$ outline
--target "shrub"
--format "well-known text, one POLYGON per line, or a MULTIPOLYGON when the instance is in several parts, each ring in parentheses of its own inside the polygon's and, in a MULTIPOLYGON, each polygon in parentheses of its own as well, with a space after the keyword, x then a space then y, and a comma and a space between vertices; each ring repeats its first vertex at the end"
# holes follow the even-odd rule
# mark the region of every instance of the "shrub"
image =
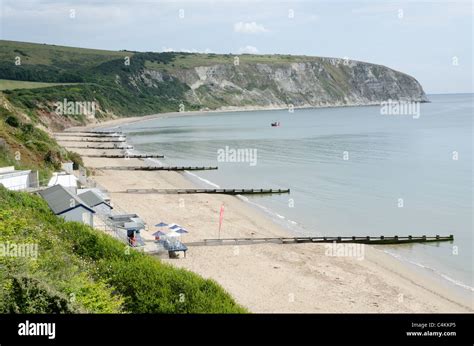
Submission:
POLYGON ((82 158, 78 153, 72 152, 68 152, 67 155, 68 159, 73 162, 73 169, 75 170, 79 169, 79 166, 83 166, 84 164, 82 158))
POLYGON ((70 313, 75 311, 69 302, 68 297, 54 289, 37 279, 26 276, 15 276, 11 278, 10 287, 8 294, 10 297, 5 305, 0 306, 0 311, 4 313, 19 313, 23 314, 32 313, 70 313))
POLYGON ((0 186, 0 242, 38 243, 39 255, 37 259, 0 257, 0 312, 29 313, 65 313, 74 312, 111 313, 241 313, 247 311, 240 306, 214 281, 201 278, 197 274, 162 263, 156 258, 134 250, 130 250, 127 245, 104 233, 79 223, 67 222, 51 213, 46 203, 40 197, 18 192, 9 191, 0 186))
POLYGON ((5 122, 9 125, 16 128, 20 126, 20 122, 19 122, 18 118, 13 115, 11 115, 6 118, 5 122))

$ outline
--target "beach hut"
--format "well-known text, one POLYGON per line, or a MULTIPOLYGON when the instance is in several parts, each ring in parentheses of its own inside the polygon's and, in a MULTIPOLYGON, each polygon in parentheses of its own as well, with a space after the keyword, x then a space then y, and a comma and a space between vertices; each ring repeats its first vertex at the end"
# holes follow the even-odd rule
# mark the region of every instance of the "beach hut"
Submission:
POLYGON ((35 188, 39 186, 38 172, 29 170, 17 170, 12 166, 5 167, 0 167, 0 185, 2 185, 6 188, 10 190, 25 190, 29 188, 35 188))
POLYGON ((111 215, 107 217, 106 223, 113 229, 116 234, 120 239, 127 240, 130 245, 135 246, 145 246, 139 235, 141 230, 145 229, 145 222, 136 214, 121 214, 119 215, 111 215))
POLYGON ((61 216, 67 221, 72 221, 81 222, 92 227, 93 227, 93 216, 96 212, 87 205, 87 204, 76 195, 61 185, 55 185, 39 192, 41 196, 47 203, 50 208, 57 216, 61 216))
POLYGON ((55 172, 51 178, 48 184, 51 188, 51 186, 60 185, 62 186, 74 194, 77 194, 78 180, 74 175, 65 173, 66 172, 55 172))
POLYGON ((111 212, 113 208, 110 204, 105 201, 102 197, 93 191, 91 190, 90 190, 77 195, 82 200, 92 209, 98 214, 101 215, 109 215, 111 212))
POLYGON ((73 171, 74 163, 72 162, 65 162, 61 164, 61 167, 65 172, 70 174, 74 172, 73 171))
POLYGON ((81 188, 77 190, 77 194, 79 195, 83 193, 88 191, 92 191, 105 201, 106 203, 110 204, 111 200, 110 198, 105 192, 98 188, 81 188))

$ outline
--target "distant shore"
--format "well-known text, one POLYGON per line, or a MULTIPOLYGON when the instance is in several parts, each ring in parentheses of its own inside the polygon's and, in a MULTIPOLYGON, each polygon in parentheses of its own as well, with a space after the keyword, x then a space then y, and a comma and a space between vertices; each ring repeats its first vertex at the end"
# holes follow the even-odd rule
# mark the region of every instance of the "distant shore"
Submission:
MULTIPOLYGON (((436 312, 473 312, 472 301, 428 277, 423 276, 386 254, 371 246, 364 246, 364 258, 327 256, 328 245, 318 244, 259 244, 235 246, 190 246, 186 259, 161 259, 175 266, 185 268, 218 282, 241 304, 253 312, 436 312)), ((92 178, 108 190, 113 204, 128 212, 137 213, 146 221, 150 228, 143 236, 151 240, 154 226, 161 221, 179 224, 190 231, 183 239, 183 243, 217 237, 220 205, 224 202, 225 208, 222 237, 274 237, 289 236, 288 231, 275 224, 267 217, 236 197, 224 195, 190 195, 130 194, 117 192, 134 188, 193 188, 193 183, 183 175, 175 172, 107 171, 97 171, 92 178)), ((210 112, 175 112, 136 118, 122 118, 88 126, 87 129, 110 127, 167 116, 208 114, 210 112)), ((105 166, 140 165, 143 161, 136 159, 125 160, 83 157, 85 165, 90 168, 105 166)), ((73 149, 80 154, 101 152, 99 150, 73 149)), ((74 145, 76 142, 64 142, 63 145, 74 145)))
MULTIPOLYGON (((195 116, 211 114, 226 113, 238 112, 257 111, 265 111, 286 110, 290 109, 288 107, 278 106, 271 107, 265 106, 258 107, 252 106, 248 106, 246 107, 226 107, 216 110, 182 111, 184 112, 168 112, 152 114, 143 116, 123 117, 119 117, 102 121, 91 122, 90 124, 81 126, 74 126, 64 130, 67 131, 76 131, 93 129, 98 130, 117 127, 124 125, 156 119, 169 117, 190 116, 195 116)), ((375 106, 379 106, 380 102, 374 102, 374 103, 330 105, 314 106, 309 105, 298 107, 294 107, 294 111, 305 109, 335 108, 342 107, 352 107, 375 106)), ((429 102, 431 101, 423 101, 423 103, 429 102)))

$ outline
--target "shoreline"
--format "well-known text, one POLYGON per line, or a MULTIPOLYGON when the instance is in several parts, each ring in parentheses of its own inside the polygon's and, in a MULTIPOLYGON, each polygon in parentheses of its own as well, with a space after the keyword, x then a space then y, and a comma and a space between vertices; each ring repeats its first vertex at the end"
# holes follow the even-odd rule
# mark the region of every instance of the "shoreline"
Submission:
MULTIPOLYGON (((452 291, 427 277, 421 278, 419 274, 400 261, 370 245, 365 246, 366 255, 363 261, 358 262, 353 258, 332 257, 325 255, 325 245, 319 244, 262 244, 245 246, 189 247, 190 259, 162 260, 176 266, 185 268, 218 282, 240 303, 253 312, 451 312, 473 312, 472 300, 457 295, 452 291), (326 283, 321 291, 326 294, 319 298, 320 304, 309 303, 318 293, 321 283, 314 279, 318 278, 326 283), (253 287, 249 292, 241 287, 242 273, 254 281, 246 284, 253 287), (332 306, 323 301, 327 298, 336 298, 339 302, 332 306), (247 295, 255 291, 260 292, 258 302, 247 295), (392 298, 388 302, 384 294, 377 294, 372 290, 389 293, 392 298), (280 299, 277 303, 273 298, 275 288, 280 293, 280 299), (290 289, 287 282, 296 279, 296 289, 290 289), (362 288, 364 294, 358 300, 356 291, 362 288), (270 269, 277 269, 280 273, 268 276, 270 269), (274 288, 267 292, 261 285, 274 288), (212 265, 208 264, 217 258, 219 263, 212 265), (342 294, 346 285, 352 288, 342 294), (329 292, 331 288, 340 294, 329 292), (286 293, 290 298, 282 300, 286 293), (303 282, 309 283, 300 287, 303 282), (242 259, 241 253, 247 257, 242 259)), ((184 203, 198 210, 195 216, 207 219, 205 225, 193 224, 173 208, 159 208, 161 214, 168 213, 174 220, 164 219, 163 221, 179 223, 192 232, 184 238, 184 242, 213 237, 209 229, 215 229, 215 223, 208 220, 218 218, 218 208, 224 200, 227 214, 230 207, 237 214, 230 217, 232 236, 249 237, 288 235, 289 231, 276 224, 267 215, 234 196, 194 196, 122 195, 111 192, 109 197, 123 209, 140 214, 149 225, 161 222, 148 212, 146 205, 161 202, 165 205, 184 203), (240 230, 250 219, 254 232, 240 230), (202 207, 211 201, 212 207, 202 207), (142 199, 142 203, 137 203, 136 199, 142 199)), ((142 182, 150 179, 161 188, 181 188, 193 183, 181 173, 134 172, 134 176, 122 171, 103 171, 92 178, 111 191, 117 186, 144 187, 142 182)), ((84 158, 86 167, 100 166, 101 159, 84 158)), ((118 165, 133 164, 130 160, 125 163, 115 159, 104 159, 118 165)), ((143 121, 171 114, 134 119, 130 122, 143 121)), ((121 124, 130 123, 124 119, 119 119, 121 124)), ((98 128, 94 123, 87 128, 98 128)), ((188 112, 177 115, 192 115, 188 112)), ((225 215, 224 224, 228 221, 225 215)))
MULTIPOLYGON (((392 259, 410 271, 415 272, 438 283, 447 289, 456 291, 460 296, 464 296, 467 300, 474 296, 474 288, 463 282, 439 272, 434 268, 425 266, 411 261, 407 258, 399 256, 392 252, 388 252, 384 249, 385 245, 366 245, 364 246, 369 246, 376 251, 381 253, 382 256, 386 256, 392 259)), ((235 196, 238 200, 256 210, 259 214, 273 222, 277 226, 283 229, 288 237, 294 237, 301 234, 301 229, 291 229, 288 225, 278 220, 276 212, 262 205, 255 202, 251 202, 247 197, 241 198, 243 196, 235 196)), ((187 175, 182 175, 192 183, 195 184, 194 180, 187 175)), ((204 188, 201 186, 194 186, 197 188, 204 188)), ((193 173, 194 177, 199 174, 193 173)), ((286 221, 288 218, 283 215, 286 221)), ((210 183, 204 182, 202 184, 208 184, 210 183)), ((211 184, 210 188, 214 188, 211 184)))
MULTIPOLYGON (((262 111, 288 110, 288 107, 274 106, 275 107, 261 106, 254 106, 238 107, 230 106, 215 110, 201 110, 177 112, 168 112, 152 114, 142 116, 120 117, 83 125, 73 126, 65 129, 62 131, 67 132, 70 130, 80 131, 82 129, 89 129, 100 130, 113 127, 118 127, 121 125, 125 125, 142 122, 150 120, 170 117, 191 116, 195 116, 212 114, 241 112, 262 111)), ((372 103, 329 105, 325 105, 319 106, 309 105, 294 107, 295 111, 299 110, 312 109, 336 108, 357 107, 380 106, 381 102, 374 102, 372 103)), ((429 103, 432 101, 417 101, 421 103, 429 103)))

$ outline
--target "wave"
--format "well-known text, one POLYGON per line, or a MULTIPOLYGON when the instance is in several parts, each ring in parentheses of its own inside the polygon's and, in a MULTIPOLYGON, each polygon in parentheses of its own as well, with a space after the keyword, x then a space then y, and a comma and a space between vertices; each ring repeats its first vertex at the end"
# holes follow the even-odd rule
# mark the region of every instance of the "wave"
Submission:
POLYGON ((267 214, 277 223, 293 233, 305 234, 309 232, 301 225, 297 222, 288 218, 261 204, 255 202, 246 197, 241 195, 237 195, 236 197, 249 204, 262 210, 267 214))
POLYGON ((185 171, 185 173, 199 180, 212 187, 216 188, 220 188, 220 186, 212 182, 197 175, 188 171, 185 171))
MULTIPOLYGON (((293 232, 304 233, 305 231, 302 226, 297 223, 297 222, 286 217, 261 204, 257 203, 242 195, 236 195, 236 197, 245 202, 262 210, 266 213, 275 221, 283 226, 287 229, 293 232), (284 220, 285 222, 281 222, 284 220)), ((199 181, 205 183, 205 184, 214 188, 221 188, 219 185, 207 179, 203 178, 196 174, 192 173, 188 171, 185 171, 186 174, 199 181)))
POLYGON ((403 261, 424 269, 429 271, 457 286, 461 287, 469 291, 470 291, 474 292, 474 287, 472 287, 458 280, 452 278, 436 269, 415 261, 413 261, 407 258, 402 256, 399 254, 394 253, 388 250, 381 250, 385 253, 401 261, 403 261))

